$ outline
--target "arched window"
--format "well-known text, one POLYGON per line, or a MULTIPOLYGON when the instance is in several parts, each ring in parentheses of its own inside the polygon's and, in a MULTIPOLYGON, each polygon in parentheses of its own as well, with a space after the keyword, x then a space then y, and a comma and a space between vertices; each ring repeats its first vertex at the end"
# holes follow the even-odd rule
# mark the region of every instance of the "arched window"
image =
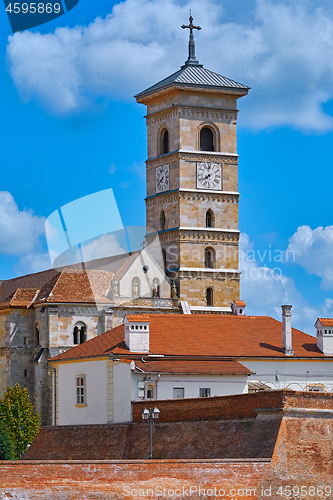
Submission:
POLYGON ((160 283, 158 278, 154 278, 152 282, 152 296, 155 297, 160 297, 160 283))
POLYGON ((166 129, 164 129, 162 133, 162 154, 164 154, 169 153, 169 139, 168 130, 166 129))
POLYGON ((206 291, 206 306, 213 306, 213 289, 211 288, 207 288, 206 291))
POLYGON ((200 131, 200 150, 205 151, 214 151, 214 135, 212 129, 208 127, 203 127, 200 131))
POLYGON ((84 343, 86 340, 86 328, 85 324, 81 323, 77 323, 74 327, 73 336, 73 343, 76 345, 84 343))
POLYGON ((40 336, 39 327, 36 323, 35 328, 35 345, 38 346, 40 345, 40 336))
POLYGON ((165 249, 162 249, 162 254, 164 269, 165 272, 166 270, 166 253, 165 249))
POLYGON ((84 375, 80 375, 76 377, 76 393, 77 395, 76 400, 76 404, 79 405, 85 405, 86 403, 86 390, 85 377, 84 375))
POLYGON ((207 228, 211 228, 214 227, 214 215, 212 211, 210 210, 209 209, 206 213, 206 226, 207 228))
POLYGON ((166 223, 165 214, 163 210, 162 209, 160 216, 160 225, 161 231, 164 231, 166 228, 166 223))
POLYGON ((135 297, 139 297, 140 295, 140 279, 137 277, 136 277, 132 279, 132 296, 135 297))
POLYGON ((155 397, 155 384, 150 382, 151 383, 146 384, 145 389, 145 399, 154 399, 155 397))
POLYGON ((204 267, 209 269, 210 267, 211 269, 215 267, 215 253, 213 249, 211 248, 207 248, 205 249, 204 260, 204 267))

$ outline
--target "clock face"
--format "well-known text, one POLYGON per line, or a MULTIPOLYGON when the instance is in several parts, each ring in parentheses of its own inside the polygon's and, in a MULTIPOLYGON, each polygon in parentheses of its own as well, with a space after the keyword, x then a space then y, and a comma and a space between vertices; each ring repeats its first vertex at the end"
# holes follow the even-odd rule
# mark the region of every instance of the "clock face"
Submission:
POLYGON ((170 164, 166 164, 156 168, 156 191, 157 193, 167 191, 169 190, 169 168, 170 164))
POLYGON ((197 189, 207 189, 222 190, 222 183, 221 164, 210 162, 197 162, 197 189))

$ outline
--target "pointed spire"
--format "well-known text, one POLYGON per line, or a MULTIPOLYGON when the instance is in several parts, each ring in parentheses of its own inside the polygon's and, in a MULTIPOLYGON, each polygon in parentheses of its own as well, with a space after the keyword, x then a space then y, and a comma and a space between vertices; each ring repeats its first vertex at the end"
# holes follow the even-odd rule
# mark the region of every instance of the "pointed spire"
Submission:
POLYGON ((181 28, 186 29, 184 28, 190 29, 189 42, 189 53, 188 58, 183 67, 192 66, 197 66, 201 67, 203 66, 198 63, 200 62, 196 59, 195 52, 195 45, 193 33, 193 29, 201 30, 201 26, 194 26, 193 23, 193 18, 191 14, 191 10, 190 9, 189 25, 182 25, 181 28))

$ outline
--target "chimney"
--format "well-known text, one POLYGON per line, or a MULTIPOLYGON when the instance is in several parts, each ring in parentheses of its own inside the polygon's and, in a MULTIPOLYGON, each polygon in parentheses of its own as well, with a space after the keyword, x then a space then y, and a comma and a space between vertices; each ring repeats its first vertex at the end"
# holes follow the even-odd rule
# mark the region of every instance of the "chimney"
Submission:
POLYGON ((291 310, 292 306, 290 305, 283 305, 282 308, 282 322, 283 344, 283 352, 284 352, 286 356, 290 356, 294 355, 294 352, 292 348, 292 341, 291 318, 291 310))
POLYGON ((141 314, 143 315, 126 315, 124 319, 125 331, 125 342, 128 348, 132 352, 149 352, 149 329, 150 319, 148 315, 141 314))
POLYGON ((234 315, 245 315, 244 309, 245 311, 246 303, 243 301, 239 300, 235 300, 231 305, 231 308, 234 315))
POLYGON ((317 346, 322 353, 327 356, 333 356, 333 318, 318 318, 315 325, 317 332, 317 346))

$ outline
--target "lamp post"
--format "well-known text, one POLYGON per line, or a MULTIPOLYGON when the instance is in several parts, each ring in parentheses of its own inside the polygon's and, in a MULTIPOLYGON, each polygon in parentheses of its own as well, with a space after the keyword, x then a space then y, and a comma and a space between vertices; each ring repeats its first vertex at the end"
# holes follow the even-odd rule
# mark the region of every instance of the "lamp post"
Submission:
POLYGON ((148 423, 149 427, 149 459, 152 459, 152 428, 154 421, 158 419, 159 417, 160 411, 156 406, 152 409, 150 409, 144 408, 141 413, 142 417, 142 419, 148 423))

